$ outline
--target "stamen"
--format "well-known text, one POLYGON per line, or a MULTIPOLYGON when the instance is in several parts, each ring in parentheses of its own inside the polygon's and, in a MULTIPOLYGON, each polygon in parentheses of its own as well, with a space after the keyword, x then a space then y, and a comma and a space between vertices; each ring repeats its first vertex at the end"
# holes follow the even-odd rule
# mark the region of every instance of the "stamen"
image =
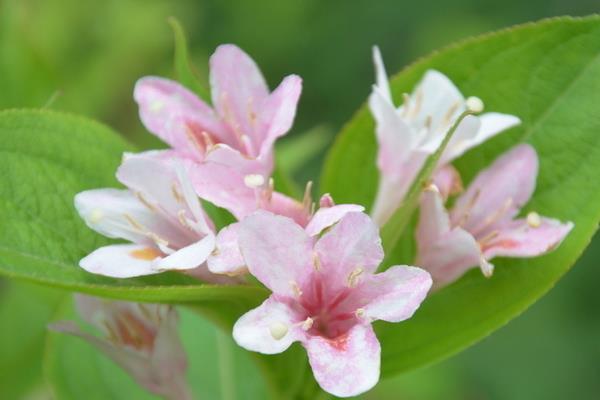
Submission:
POLYGON ((315 252, 313 252, 313 266, 316 271, 321 271, 322 269, 322 265, 317 253, 315 252))
POLYGON ((431 129, 432 123, 432 117, 433 116, 429 115, 425 118, 424 124, 424 128, 428 131, 431 129))
POLYGON ((209 133, 205 131, 203 131, 202 130, 201 135, 205 143, 205 147, 208 149, 214 146, 215 144, 215 143, 209 133))
POLYGON ((189 223, 187 218, 186 217, 186 211, 182 209, 183 210, 179 210, 177 214, 180 224, 184 227, 191 230, 194 230, 192 226, 189 223))
POLYGON ((498 230, 494 230, 483 237, 482 239, 478 240, 479 245, 483 248, 484 247, 487 245, 498 236, 500 232, 498 230))
POLYGON ((422 88, 420 86, 416 93, 415 98, 415 105, 413 109, 411 111, 412 115, 414 116, 418 115, 419 112, 421 107, 423 96, 422 88))
POLYGON ((362 319, 365 315, 365 310, 362 308, 357 308, 355 312, 355 316, 360 319, 361 317, 362 319))
POLYGON ((454 102, 447 111, 443 118, 444 123, 447 124, 451 122, 453 116, 459 108, 460 104, 459 102, 454 102))
POLYGON ((403 93, 403 109, 402 116, 405 117, 408 115, 409 111, 410 102, 410 98, 409 94, 405 93, 403 93))
POLYGON ((169 242, 162 238, 153 232, 150 231, 145 227, 139 223, 132 217, 128 214, 123 214, 128 223, 139 233, 144 235, 148 237, 152 240, 159 246, 168 246, 169 242))
POLYGON ((484 276, 489 279, 493 274, 494 269, 494 265, 488 262, 483 255, 481 255, 480 260, 480 267, 484 276))
POLYGON ((185 202, 184 198, 179 189, 176 182, 173 182, 171 186, 171 189, 173 196, 178 203, 184 204, 185 202))
POLYGON ((313 182, 312 181, 308 181, 306 185, 303 197, 303 202, 302 200, 303 208, 306 210, 310 210, 310 208, 312 201, 311 194, 313 182))
POLYGON ((469 201, 467 205, 466 209, 458 222, 458 226, 460 227, 464 226, 470 217, 470 213, 475 204, 480 196, 481 192, 481 190, 477 188, 474 194, 469 201))
POLYGON ((155 212, 157 211, 156 207, 148 202, 141 192, 135 192, 135 194, 139 201, 150 210, 150 211, 155 212))
POLYGON ((290 284, 294 293, 295 296, 299 298, 300 297, 301 297, 303 293, 298 284, 294 281, 290 281, 290 284))
POLYGON ((483 229, 493 224, 503 217, 502 216, 506 213, 513 203, 513 201, 512 197, 508 197, 503 204, 500 209, 499 209, 493 214, 489 216, 485 219, 484 224, 480 229, 483 229))
POLYGON ((272 337, 276 340, 280 340, 284 337, 285 337, 288 332, 288 326, 280 322, 274 322, 269 328, 270 333, 272 337))
POLYGON ((249 174, 244 177, 244 182, 246 186, 252 189, 255 189, 260 187, 265 184, 265 179, 262 175, 258 174, 249 174))
POLYGON ((347 283, 348 287, 352 288, 356 287, 359 282, 359 279, 360 275, 364 272, 364 268, 358 267, 352 271, 348 276, 347 279, 347 283))
POLYGON ((311 317, 307 317, 305 321, 302 323, 301 328, 305 331, 307 331, 312 328, 314 321, 311 317))
POLYGON ((475 113, 477 114, 482 112, 484 109, 484 104, 483 102, 480 98, 473 96, 467 98, 465 104, 467 108, 470 112, 475 113))
POLYGON ((526 219, 528 227, 537 228, 541 225, 541 218, 539 214, 535 212, 531 212, 529 214, 528 212, 526 219))

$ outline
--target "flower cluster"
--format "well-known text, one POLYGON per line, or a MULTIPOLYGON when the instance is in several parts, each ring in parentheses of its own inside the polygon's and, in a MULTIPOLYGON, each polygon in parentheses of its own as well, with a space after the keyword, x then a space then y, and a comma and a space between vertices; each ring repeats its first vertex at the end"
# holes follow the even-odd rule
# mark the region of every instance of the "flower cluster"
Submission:
MULTIPOLYGON (((305 348, 316 380, 324 390, 338 396, 354 396, 372 388, 379 378, 381 348, 370 323, 376 320, 399 322, 410 318, 433 287, 438 289, 460 278, 468 269, 480 266, 485 276, 492 275, 491 257, 532 257, 546 252, 558 245, 573 227, 530 211, 524 218, 517 215, 534 192, 538 166, 536 151, 524 143, 510 150, 477 176, 463 194, 460 174, 450 162, 485 140, 520 123, 518 117, 497 113, 483 113, 483 103, 478 97, 465 98, 450 80, 438 71, 429 71, 399 108, 395 107, 380 53, 375 47, 376 82, 368 102, 376 123, 380 183, 370 218, 360 204, 337 204, 325 193, 316 205, 312 202, 309 184, 303 200, 296 200, 276 191, 272 176, 274 165, 274 141, 291 130, 301 90, 301 78, 288 75, 272 93, 253 60, 235 45, 219 46, 210 61, 211 106, 178 83, 157 77, 142 78, 136 85, 134 95, 145 127, 165 142, 170 149, 125 155, 116 177, 127 189, 96 189, 77 194, 74 205, 89 227, 102 234, 131 242, 101 247, 81 260, 80 266, 91 273, 123 278, 176 270, 214 284, 252 284, 243 276, 249 273, 273 293, 260 306, 240 317, 232 330, 235 341, 246 349, 267 354, 280 353, 297 341, 305 348), (377 274, 384 255, 378 230, 397 209, 428 157, 439 149, 452 125, 457 127, 443 152, 429 186, 422 193, 417 235, 418 253, 414 266, 393 266, 377 274), (205 201, 229 211, 236 221, 227 226, 216 226, 203 207, 205 201), (449 212, 444 204, 458 193, 449 212)), ((80 299, 82 315, 94 324, 91 314, 101 308, 107 341, 93 338, 70 325, 58 325, 56 329, 82 336, 104 350, 135 377, 141 385, 158 394, 178 392, 183 399, 189 394, 173 374, 184 372, 185 358, 172 333, 161 335, 165 323, 170 333, 172 310, 80 299)))

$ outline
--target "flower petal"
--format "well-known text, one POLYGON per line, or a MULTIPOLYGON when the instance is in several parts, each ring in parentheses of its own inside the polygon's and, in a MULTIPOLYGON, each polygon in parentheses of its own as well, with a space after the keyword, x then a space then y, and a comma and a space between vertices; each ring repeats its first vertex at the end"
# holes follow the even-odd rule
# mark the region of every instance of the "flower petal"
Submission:
POLYGON ((237 275, 247 271, 246 265, 239 248, 238 242, 240 223, 233 223, 219 231, 216 240, 216 244, 215 253, 210 256, 207 263, 209 271, 216 274, 237 275))
POLYGON ((352 282, 351 275, 369 274, 374 271, 383 259, 384 255, 378 228, 367 215, 363 213, 352 212, 347 214, 318 240, 315 246, 315 251, 319 259, 322 272, 327 278, 327 285, 334 290, 337 285, 352 285, 358 282, 352 282))
POLYGON ((521 123, 520 119, 513 115, 497 113, 486 113, 479 116, 470 118, 476 118, 479 122, 476 130, 463 134, 457 130, 441 160, 442 164, 448 163, 459 157, 470 149, 479 145, 494 136, 521 123))
POLYGON ((239 247, 250 272, 274 293, 289 296, 297 296, 312 272, 312 241, 302 228, 287 217, 277 216, 265 211, 258 211, 242 221, 239 231, 239 247))
POLYGON ((408 266, 393 266, 384 272, 368 276, 356 290, 361 294, 361 297, 369 300, 362 308, 364 312, 364 317, 374 320, 378 319, 390 322, 400 322, 411 317, 425 298, 432 284, 432 280, 430 274, 419 268, 408 266))
POLYGON ((388 77, 385 68, 381 54, 378 46, 373 46, 372 50, 373 56, 373 60, 375 68, 376 74, 376 87, 379 88, 380 93, 385 100, 390 103, 394 103, 390 91, 388 77))
POLYGON ((425 190, 422 196, 419 222, 416 233, 418 253, 416 264, 428 271, 432 275, 434 288, 438 288, 447 285, 460 277, 470 268, 479 265, 481 257, 481 249, 473 236, 461 228, 451 228, 449 218, 443 204, 441 194, 435 190, 425 190))
MULTIPOLYGON (((195 148, 194 139, 201 143, 201 132, 206 132, 221 142, 229 143, 231 140, 226 129, 218 119, 211 108, 190 91, 176 82, 166 79, 155 77, 144 77, 137 81, 134 91, 134 97, 139 106, 140 118, 148 130, 156 135, 172 147, 188 153, 195 148)), ((196 154, 196 157, 201 157, 201 154, 196 154)))
POLYGON ((292 126, 296 113, 297 104, 299 99, 302 88, 302 81, 300 77, 296 75, 291 75, 284 78, 280 85, 273 91, 260 107, 258 118, 258 128, 255 134, 255 140, 259 148, 259 157, 263 158, 272 159, 272 153, 273 145, 276 139, 286 134, 292 126))
MULTIPOLYGON (((235 45, 227 44, 218 47, 210 59, 210 81, 213 104, 222 119, 228 123, 238 138, 245 134, 254 140, 255 119, 259 112, 259 106, 267 99, 269 92, 265 80, 256 64, 248 55, 235 45)), ((253 143, 254 147, 252 157, 257 155, 257 143, 253 143)))
POLYGON ((247 350, 259 352, 265 354, 275 354, 283 352, 294 342, 300 339, 304 336, 304 332, 297 326, 292 326, 298 322, 293 310, 284 302, 280 301, 275 297, 271 296, 258 307, 246 313, 238 319, 233 328, 233 337, 236 343, 247 350))
POLYGON ((571 230, 574 226, 572 222, 562 223, 558 220, 542 217, 539 222, 533 226, 525 219, 519 219, 512 222, 500 230, 498 235, 491 241, 485 245, 484 252, 485 257, 489 259, 499 256, 506 257, 534 257, 551 251, 557 247, 571 230))
POLYGON ((142 245, 128 244, 119 244, 100 247, 82 259, 79 265, 87 271, 96 274, 118 278, 125 278, 155 274, 161 272, 153 267, 156 260, 162 258, 164 255, 154 248, 142 245))
POLYGON ((310 219, 310 211, 300 202, 279 192, 273 192, 270 197, 262 200, 261 204, 261 208, 276 214, 288 217, 292 219, 298 224, 305 227, 310 219))
POLYGON ((309 236, 314 236, 318 235, 327 228, 335 224, 347 214, 351 212, 363 212, 365 207, 354 204, 342 204, 340 205, 336 205, 329 207, 321 207, 313 216, 305 229, 309 236))
POLYGON ((195 268, 204 263, 215 248, 215 237, 212 233, 200 240, 183 248, 182 248, 167 256, 155 262, 153 267, 159 272, 170 270, 187 270, 195 268))
POLYGON ((380 356, 381 350, 380 345, 370 325, 357 324, 344 335, 334 339, 330 339, 319 336, 312 336, 303 344, 307 351, 310 363, 315 379, 324 390, 338 397, 345 397, 356 396, 369 390, 378 382, 380 373, 380 356))
POLYGON ((534 190, 538 171, 538 158, 534 148, 527 144, 522 144, 512 148, 493 162, 491 166, 480 172, 469 186, 465 193, 458 198, 450 216, 454 225, 460 225, 476 236, 485 231, 489 231, 513 218, 524 204, 529 200, 534 190))

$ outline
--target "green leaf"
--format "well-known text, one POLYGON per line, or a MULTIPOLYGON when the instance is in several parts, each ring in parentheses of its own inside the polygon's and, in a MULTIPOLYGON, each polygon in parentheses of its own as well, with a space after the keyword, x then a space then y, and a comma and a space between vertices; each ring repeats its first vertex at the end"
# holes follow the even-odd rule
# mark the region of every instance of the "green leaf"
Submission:
POLYGON ((268 294, 263 288, 248 286, 226 286, 205 285, 190 277, 175 272, 133 279, 113 279, 90 274, 78 267, 79 260, 96 248, 110 242, 85 226, 74 209, 73 196, 83 190, 102 187, 119 187, 113 175, 124 151, 131 149, 124 140, 107 127, 82 118, 48 111, 0 111, 0 175, 2 179, 0 190, 0 274, 101 296, 140 301, 179 303, 196 302, 219 308, 222 317, 230 321, 250 307, 260 302, 268 294))
MULTIPOLYGON (((535 147, 540 157, 540 170, 536 192, 524 211, 535 210, 541 214, 575 222, 575 228, 557 250, 545 256, 529 259, 495 259, 496 271, 491 279, 484 279, 479 271, 473 270, 455 284, 431 296, 411 320, 398 324, 376 323, 377 331, 383 347, 382 371, 385 376, 412 369, 448 356, 478 341, 518 315, 550 289, 574 263, 589 243, 600 222, 600 193, 593 184, 600 175, 600 119, 597 112, 600 89, 600 16, 582 18, 556 18, 528 24, 467 40, 430 55, 405 69, 392 80, 392 92, 397 100, 403 92, 409 92, 428 68, 437 69, 448 75, 466 95, 476 95, 484 100, 487 110, 515 114, 523 120, 522 125, 498 136, 464 155, 455 164, 467 185, 479 170, 490 164, 497 156, 518 143, 527 142, 535 147)), ((371 204, 377 187, 376 150, 373 121, 364 106, 343 130, 328 157, 322 180, 324 191, 329 191, 337 201, 371 204)), ((411 246, 403 245, 402 258, 412 253, 411 246)))
POLYGON ((53 317, 63 299, 65 293, 35 285, 4 280, 0 280, 0 320, 3 321, 0 337, 0 399, 17 399, 41 397, 45 390, 42 374, 41 361, 45 345, 46 331, 46 325, 53 317))
POLYGON ((168 21, 173 31, 175 42, 175 56, 174 63, 177 80, 183 85, 197 94, 202 99, 209 102, 211 98, 210 93, 206 87, 199 80, 192 68, 192 65, 189 59, 188 48, 187 42, 184 30, 179 21, 174 17, 170 17, 168 21))
MULTIPOLYGON (((248 400, 266 397, 267 389, 252 361, 250 354, 235 345, 229 334, 225 335, 212 325, 192 312, 183 308, 180 312, 179 334, 184 346, 188 359, 187 380, 195 398, 209 399, 248 400)), ((88 343, 78 338, 63 334, 49 332, 44 361, 46 377, 52 388, 56 398, 65 400, 90 399, 112 399, 117 400, 140 399, 159 399, 140 387, 128 374, 102 353, 88 343)), ((61 320, 77 320, 87 331, 93 331, 78 319, 69 300, 63 307, 61 320)))

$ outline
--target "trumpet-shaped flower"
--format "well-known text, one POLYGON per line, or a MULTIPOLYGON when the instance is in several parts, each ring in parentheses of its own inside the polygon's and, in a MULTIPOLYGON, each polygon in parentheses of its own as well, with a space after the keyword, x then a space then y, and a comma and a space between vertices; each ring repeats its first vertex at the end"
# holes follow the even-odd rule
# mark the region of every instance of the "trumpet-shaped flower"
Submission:
MULTIPOLYGON (((214 227, 202 208, 187 176, 186 166, 177 160, 168 160, 147 153, 139 155, 127 155, 116 176, 129 189, 98 189, 81 192, 75 196, 75 205, 79 213, 89 227, 108 237, 124 239, 133 243, 111 245, 99 248, 80 261, 81 268, 93 273, 122 278, 159 273, 166 270, 191 270, 199 267, 207 260, 215 246, 214 227)), ((219 281, 203 267, 203 271, 193 271, 208 280, 219 281)))
POLYGON ((259 211, 242 221, 239 233, 239 245, 249 271, 273 293, 262 305, 242 316, 234 325, 233 336, 237 343, 246 349, 267 354, 279 353, 287 349, 293 342, 300 341, 305 348, 316 380, 324 390, 341 397, 356 395, 368 390, 378 382, 380 366, 380 345, 370 324, 375 320, 398 322, 410 318, 425 297, 431 285, 431 279, 428 273, 416 267, 395 266, 382 273, 374 274, 384 256, 377 228, 366 214, 354 212, 346 213, 340 221, 319 236, 312 236, 302 227, 290 219, 263 211, 259 211))
POLYGON ((254 61, 238 47, 229 44, 219 46, 210 59, 210 80, 213 109, 194 94, 174 81, 156 77, 146 77, 139 80, 134 91, 134 97, 139 106, 141 120, 150 132, 155 134, 177 151, 197 161, 208 159, 222 160, 226 159, 243 162, 250 167, 252 174, 261 174, 266 180, 271 175, 273 160, 273 145, 276 139, 285 134, 292 126, 301 89, 301 79, 295 75, 287 76, 271 94, 264 78, 254 61))
MULTIPOLYGON (((208 260, 208 268, 210 272, 217 274, 222 274, 232 276, 243 274, 247 272, 246 264, 240 251, 238 243, 241 223, 237 222, 226 227, 219 232, 216 239, 216 249, 208 260)), ((352 204, 346 204, 336 205, 329 194, 324 194, 319 201, 320 207, 307 221, 305 218, 292 218, 295 222, 304 227, 307 234, 312 237, 319 235, 321 232, 335 224, 347 214, 351 212, 361 212, 365 210, 363 206, 352 204)), ((277 214, 286 216, 285 212, 274 212, 277 214)))
MULTIPOLYGON (((483 102, 475 97, 465 98, 450 80, 440 72, 433 70, 428 70, 411 95, 405 94, 402 106, 396 108, 393 101, 386 72, 379 50, 375 47, 373 53, 376 72, 376 81, 369 99, 369 106, 376 123, 376 136, 379 145, 377 163, 380 173, 379 187, 372 212, 373 219, 382 226, 397 208, 428 156, 438 149, 447 133, 461 115, 468 110, 478 113, 483 110, 483 102)), ((479 116, 469 115, 461 121, 441 157, 439 165, 443 166, 473 147, 501 132, 520 123, 519 117, 497 113, 486 113, 479 116)))
POLYGON ((419 225, 416 232, 418 245, 417 263, 431 273, 436 288, 446 285, 456 280, 472 267, 479 266, 485 276, 490 277, 493 272, 493 265, 488 261, 496 256, 509 257, 534 257, 550 251, 559 245, 573 227, 571 222, 565 223, 530 212, 524 217, 517 217, 521 209, 529 200, 534 191, 538 169, 538 159, 535 150, 529 145, 523 144, 517 146, 501 156, 489 167, 479 173, 465 192, 456 201, 449 214, 444 207, 444 197, 434 185, 429 188, 422 195, 419 225))
POLYGON ((185 352, 177 334, 177 324, 178 318, 174 308, 164 305, 143 304, 115 301, 108 301, 76 294, 75 299, 78 312, 84 320, 101 331, 103 337, 98 337, 83 331, 75 323, 68 321, 53 323, 48 326, 52 330, 73 335, 84 339, 105 354, 132 376, 140 386, 157 395, 173 400, 187 400, 192 398, 185 379, 187 361, 185 352))

